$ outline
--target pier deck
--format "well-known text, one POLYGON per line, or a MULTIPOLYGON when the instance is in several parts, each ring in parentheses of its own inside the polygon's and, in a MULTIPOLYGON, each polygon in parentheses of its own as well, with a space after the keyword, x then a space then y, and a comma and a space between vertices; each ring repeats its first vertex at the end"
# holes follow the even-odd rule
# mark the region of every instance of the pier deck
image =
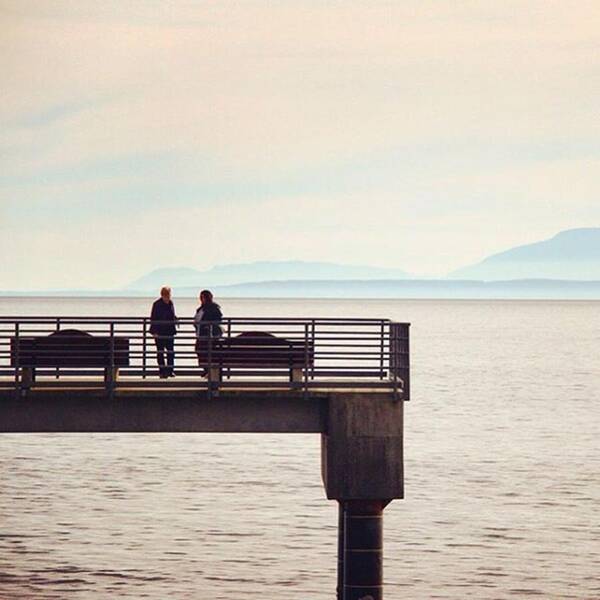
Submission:
POLYGON ((409 325, 384 319, 300 318, 228 318, 219 324, 223 334, 197 337, 192 319, 180 319, 174 342, 174 365, 177 379, 160 379, 155 338, 150 333, 150 319, 134 317, 59 317, 30 316, 26 317, 0 317, 0 390, 11 389, 25 394, 34 389, 57 387, 100 387, 112 394, 120 388, 188 388, 206 392, 209 397, 215 390, 265 388, 302 390, 306 396, 310 390, 377 389, 393 391, 397 399, 408 400, 410 393, 409 344, 409 325))

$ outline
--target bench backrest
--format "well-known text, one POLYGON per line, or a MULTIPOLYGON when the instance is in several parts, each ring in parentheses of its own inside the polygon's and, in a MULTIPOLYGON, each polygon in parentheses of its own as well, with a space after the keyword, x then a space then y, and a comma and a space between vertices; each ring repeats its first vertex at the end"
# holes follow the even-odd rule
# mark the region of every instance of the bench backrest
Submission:
MULTIPOLYGON (((212 341, 211 362, 225 367, 258 368, 300 368, 307 363, 312 366, 314 359, 314 346, 310 341, 307 346, 303 340, 288 340, 263 332, 244 332, 237 336, 216 339, 212 341)), ((205 344, 205 351, 201 352, 202 363, 208 363, 208 350, 205 344)))
POLYGON ((113 347, 113 367, 124 367, 129 366, 129 339, 124 337, 96 336, 77 330, 62 330, 47 336, 21 336, 11 338, 11 366, 30 367, 99 368, 106 368, 111 366, 111 344, 113 347))

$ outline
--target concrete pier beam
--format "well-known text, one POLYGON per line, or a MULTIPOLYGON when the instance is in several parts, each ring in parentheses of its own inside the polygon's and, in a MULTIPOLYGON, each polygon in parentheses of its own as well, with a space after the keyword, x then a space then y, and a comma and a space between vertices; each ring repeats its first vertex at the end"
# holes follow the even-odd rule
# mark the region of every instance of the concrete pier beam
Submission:
POLYGON ((301 392, 279 391, 262 392, 249 390, 220 392, 218 399, 209 400, 204 392, 200 394, 192 390, 139 390, 117 390, 109 397, 104 390, 41 389, 30 391, 26 398, 16 398, 13 390, 0 391, 0 433, 96 432, 117 433, 185 432, 320 433, 324 430, 324 406, 327 401, 327 394, 313 394, 307 400, 301 392))

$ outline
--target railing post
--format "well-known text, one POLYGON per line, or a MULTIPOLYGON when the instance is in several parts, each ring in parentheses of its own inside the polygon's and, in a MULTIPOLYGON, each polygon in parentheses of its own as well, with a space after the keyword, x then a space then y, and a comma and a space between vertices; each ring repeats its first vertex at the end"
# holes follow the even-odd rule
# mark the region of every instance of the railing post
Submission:
POLYGON ((308 396, 308 390, 309 368, 309 325, 307 322, 305 325, 304 364, 304 371, 303 375, 304 387, 304 398, 306 399, 308 396))
POLYGON ((410 324, 406 324, 403 328, 405 331, 406 338, 406 342, 404 346, 404 350, 406 354, 405 360, 403 360, 403 365, 405 368, 405 373, 403 381, 403 400, 410 400, 411 388, 410 365, 410 324))
POLYGON ((213 395, 212 374, 213 374, 212 369, 212 324, 208 324, 208 347, 207 351, 208 359, 208 372, 207 376, 208 384, 208 390, 207 395, 209 400, 211 400, 213 395))
POLYGON ((399 364, 398 357, 398 337, 399 327, 397 323, 390 324, 391 330, 391 338, 390 342, 391 346, 391 350, 390 359, 392 364, 393 378, 393 391, 395 400, 399 400, 398 385, 398 368, 399 364))
MULTIPOLYGON (((55 331, 58 332, 60 331, 61 321, 60 317, 57 317, 56 322, 56 326, 55 331)), ((55 371, 55 379, 57 379, 58 380, 60 376, 60 369, 58 366, 55 371)))
POLYGON ((143 321, 142 353, 142 376, 145 380, 147 376, 147 318, 144 316, 143 321))
POLYGON ((384 347, 385 331, 385 321, 382 319, 380 329, 380 380, 384 380, 384 368, 385 366, 384 355, 385 345, 384 347))
MULTIPOLYGON (((311 323, 311 340, 313 355, 314 353, 315 346, 316 332, 316 326, 315 319, 313 319, 311 323)), ((312 364, 311 363, 310 376, 311 380, 314 380, 314 360, 312 364)))
POLYGON ((15 387, 16 395, 20 396, 21 389, 20 380, 20 325, 18 321, 15 321, 15 333, 14 337, 15 341, 15 387))
MULTIPOLYGON (((228 348, 228 352, 231 346, 231 319, 229 318, 227 322, 227 330, 228 348)), ((231 378, 231 369, 228 365, 226 376, 228 380, 231 378)))
POLYGON ((109 369, 105 376, 107 391, 111 400, 114 394, 115 380, 115 357, 114 355, 115 351, 114 328, 114 323, 115 322, 111 321, 110 326, 110 348, 109 369))

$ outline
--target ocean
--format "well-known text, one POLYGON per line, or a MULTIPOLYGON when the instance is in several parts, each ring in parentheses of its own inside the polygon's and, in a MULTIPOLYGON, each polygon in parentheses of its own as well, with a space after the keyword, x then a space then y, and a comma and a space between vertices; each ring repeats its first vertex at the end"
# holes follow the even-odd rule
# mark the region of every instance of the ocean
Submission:
MULTIPOLYGON (((392 502, 384 511, 386 598, 434 599, 563 598, 600 599, 600 301, 325 300, 219 299, 227 316, 315 316, 386 317, 411 323, 412 397, 405 411, 406 499, 392 502)), ((84 434, 5 435, 0 435, 0 599, 210 598, 220 600, 334 598, 336 585, 337 505, 326 500, 320 477, 320 440, 318 435, 211 434, 84 434)), ((143 316, 148 315, 151 299, 35 298, 0 298, 0 315, 91 315, 143 316)), ((179 316, 194 316, 195 300, 174 298, 179 316)))

